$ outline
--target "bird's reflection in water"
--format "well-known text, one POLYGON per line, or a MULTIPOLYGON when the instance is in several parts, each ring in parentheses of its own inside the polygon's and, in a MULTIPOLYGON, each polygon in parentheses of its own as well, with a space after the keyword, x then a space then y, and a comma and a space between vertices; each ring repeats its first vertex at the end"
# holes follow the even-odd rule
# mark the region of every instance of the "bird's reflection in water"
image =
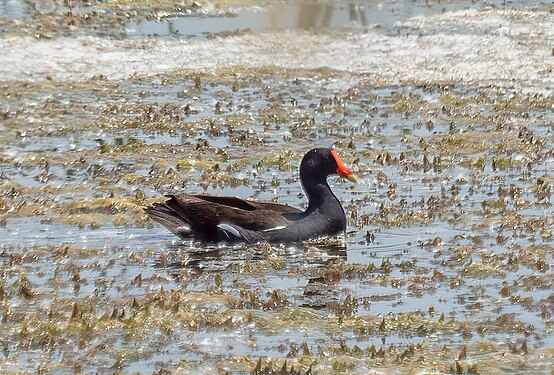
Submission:
POLYGON ((252 245, 241 244, 237 245, 209 244, 188 241, 168 243, 163 251, 158 254, 153 267, 166 269, 175 277, 182 278, 184 273, 191 277, 197 277, 207 272, 223 271, 230 265, 242 262, 261 261, 267 260, 271 257, 280 257, 287 269, 296 265, 309 265, 317 267, 326 267, 329 263, 337 260, 346 261, 347 257, 347 247, 343 238, 328 238, 291 245, 260 243, 252 245))
POLYGON ((184 272, 193 277, 203 274, 206 270, 211 271, 220 270, 222 261, 222 248, 216 245, 210 245, 200 244, 190 241, 174 242, 167 244, 165 251, 159 252, 153 267, 160 268, 169 270, 172 275, 181 277, 184 272))
POLYGON ((286 245, 262 243, 251 245, 230 245, 204 244, 196 242, 178 242, 169 244, 157 255, 154 267, 163 270, 185 289, 206 288, 205 280, 213 280, 216 275, 233 275, 233 280, 245 269, 252 269, 256 276, 252 279, 248 271, 240 279, 247 284, 251 283, 252 290, 263 289, 282 289, 290 297, 289 302, 295 300, 302 307, 320 310, 338 311, 341 307, 341 302, 346 296, 339 284, 341 278, 340 267, 347 262, 347 244, 344 238, 328 238, 322 240, 286 245), (262 265, 261 269, 265 277, 259 278, 257 261, 262 265), (270 264, 278 264, 277 267, 264 267, 270 264))

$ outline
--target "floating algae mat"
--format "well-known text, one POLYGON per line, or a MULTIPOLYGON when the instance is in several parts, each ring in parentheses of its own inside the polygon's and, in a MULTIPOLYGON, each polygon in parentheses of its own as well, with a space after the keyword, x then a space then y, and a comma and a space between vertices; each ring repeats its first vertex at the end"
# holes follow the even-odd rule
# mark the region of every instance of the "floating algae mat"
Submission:
POLYGON ((554 363, 554 257, 552 192, 554 183, 554 16, 552 5, 538 2, 475 2, 467 1, 316 3, 222 1, 218 3, 146 1, 145 2, 67 2, 0 2, 0 322, 1 373, 310 373, 314 374, 421 373, 505 373, 550 374, 554 363), (165 229, 151 222, 141 208, 174 191, 204 192, 304 206, 306 201, 298 177, 298 163, 307 149, 334 145, 361 180, 354 186, 335 177, 328 180, 346 210, 349 228, 344 238, 290 245, 223 246, 181 242, 165 229), (292 22, 281 9, 291 10, 313 16, 308 23, 292 22))

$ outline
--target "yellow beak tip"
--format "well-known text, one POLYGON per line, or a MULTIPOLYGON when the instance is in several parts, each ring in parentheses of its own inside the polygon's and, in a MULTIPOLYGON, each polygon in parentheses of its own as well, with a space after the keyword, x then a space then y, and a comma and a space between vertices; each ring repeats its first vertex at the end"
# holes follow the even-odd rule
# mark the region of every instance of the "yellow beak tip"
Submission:
POLYGON ((357 183, 358 181, 358 177, 354 174, 350 174, 352 175, 347 176, 347 179, 353 183, 357 183))

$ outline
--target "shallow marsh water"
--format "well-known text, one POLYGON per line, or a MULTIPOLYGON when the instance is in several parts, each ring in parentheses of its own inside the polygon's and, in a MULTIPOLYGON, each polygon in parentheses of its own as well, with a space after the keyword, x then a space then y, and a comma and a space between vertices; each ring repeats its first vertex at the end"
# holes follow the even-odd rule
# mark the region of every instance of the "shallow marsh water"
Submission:
POLYGON ((0 101, 0 311, 2 318, 0 368, 6 372, 241 373, 288 370, 317 373, 549 373, 554 363, 553 226, 554 106, 554 20, 552 4, 536 2, 486 2, 452 1, 273 3, 224 2, 217 4, 160 2, 74 3, 72 10, 57 1, 34 3, 0 2, 0 77, 3 95, 0 101), (328 181, 346 209, 349 225, 345 238, 296 245, 212 246, 180 241, 145 216, 140 208, 173 191, 208 192, 303 206, 305 201, 297 176, 297 165, 306 149, 333 144, 361 179, 357 186, 333 177, 328 181), (302 9, 311 19, 295 23, 287 12, 301 17, 302 9))

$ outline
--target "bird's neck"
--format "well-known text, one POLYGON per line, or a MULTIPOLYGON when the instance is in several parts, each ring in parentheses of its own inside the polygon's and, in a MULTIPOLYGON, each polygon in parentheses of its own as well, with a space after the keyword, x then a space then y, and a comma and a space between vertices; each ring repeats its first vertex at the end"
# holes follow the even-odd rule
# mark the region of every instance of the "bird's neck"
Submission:
POLYGON ((303 186, 305 191, 308 198, 308 207, 305 212, 312 212, 320 207, 324 204, 333 202, 338 200, 332 192, 325 178, 318 180, 312 180, 308 182, 303 181, 303 186))

